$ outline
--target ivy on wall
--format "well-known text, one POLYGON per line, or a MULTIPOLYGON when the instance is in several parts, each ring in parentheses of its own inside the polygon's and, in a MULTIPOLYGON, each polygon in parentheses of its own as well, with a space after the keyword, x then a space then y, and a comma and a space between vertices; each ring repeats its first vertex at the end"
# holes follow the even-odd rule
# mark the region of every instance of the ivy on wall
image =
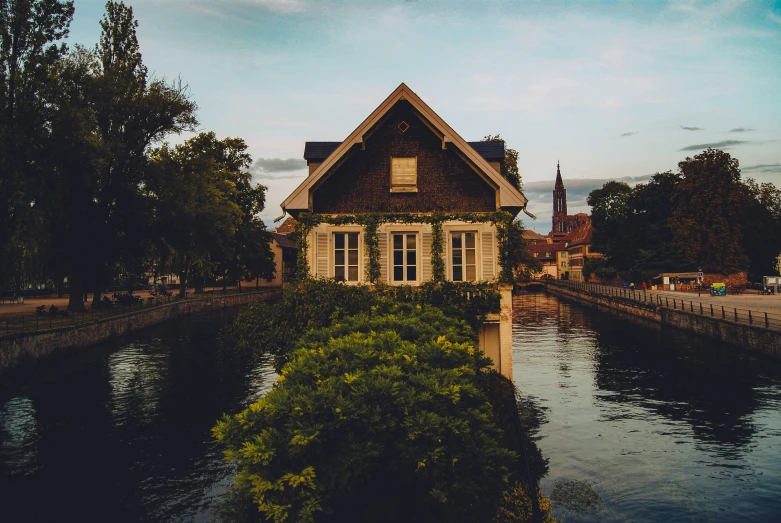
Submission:
POLYGON ((433 281, 441 282, 445 280, 445 263, 443 258, 444 246, 442 224, 447 221, 460 221, 468 223, 491 223, 497 228, 500 272, 499 282, 510 284, 514 283, 513 270, 519 260, 524 259, 525 242, 522 237, 523 227, 509 212, 502 210, 496 212, 480 213, 465 212, 424 214, 406 213, 367 213, 328 215, 303 212, 299 215, 296 236, 298 244, 297 274, 301 277, 309 277, 308 254, 308 236, 312 229, 323 222, 330 225, 360 225, 364 227, 364 241, 368 263, 367 272, 370 283, 378 283, 380 275, 378 226, 385 223, 406 224, 428 224, 432 226, 432 248, 431 257, 433 281))

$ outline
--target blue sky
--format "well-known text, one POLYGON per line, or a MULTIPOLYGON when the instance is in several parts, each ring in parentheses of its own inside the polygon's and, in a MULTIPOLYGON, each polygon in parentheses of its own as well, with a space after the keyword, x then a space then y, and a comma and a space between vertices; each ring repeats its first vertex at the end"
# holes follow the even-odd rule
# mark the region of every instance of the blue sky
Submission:
MULTIPOLYGON (((279 216, 279 204, 306 175, 302 158, 305 140, 342 140, 403 81, 467 140, 478 140, 487 134, 501 134, 509 146, 519 151, 519 165, 536 223, 524 216, 525 225, 542 233, 550 231, 551 195, 558 159, 568 192, 570 212, 587 211, 585 196, 609 178, 643 182, 653 173, 677 168, 677 163, 710 145, 724 149, 739 160, 745 176, 781 184, 781 1, 743 0, 693 0, 662 2, 585 1, 581 2, 473 0, 469 1, 132 0, 145 65, 158 77, 181 77, 189 84, 203 130, 245 138, 255 161, 254 178, 269 188, 264 220, 279 216)), ((98 41, 104 1, 78 0, 69 42, 93 45, 98 41)))

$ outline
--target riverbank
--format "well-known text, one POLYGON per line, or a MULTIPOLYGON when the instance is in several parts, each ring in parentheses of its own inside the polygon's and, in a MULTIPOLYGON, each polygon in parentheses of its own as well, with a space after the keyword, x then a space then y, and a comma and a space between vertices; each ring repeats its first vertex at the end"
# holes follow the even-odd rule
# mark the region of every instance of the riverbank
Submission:
POLYGON ((254 301, 265 299, 278 293, 279 289, 266 289, 259 291, 223 296, 212 296, 202 299, 186 300, 146 307, 106 318, 94 318, 86 323, 58 327, 19 334, 0 340, 0 374, 22 365, 32 364, 52 356, 62 354, 108 340, 185 315, 237 306, 254 301))
MULTIPOLYGON (((601 309, 639 319, 644 322, 650 322, 679 329, 781 359, 781 315, 771 312, 739 308, 737 302, 742 296, 719 297, 701 296, 680 293, 631 291, 602 286, 553 281, 546 284, 546 289, 551 294, 601 309)), ((775 296, 761 302, 774 311, 780 302, 775 296)), ((740 305, 748 304, 748 300, 741 300, 740 305)))

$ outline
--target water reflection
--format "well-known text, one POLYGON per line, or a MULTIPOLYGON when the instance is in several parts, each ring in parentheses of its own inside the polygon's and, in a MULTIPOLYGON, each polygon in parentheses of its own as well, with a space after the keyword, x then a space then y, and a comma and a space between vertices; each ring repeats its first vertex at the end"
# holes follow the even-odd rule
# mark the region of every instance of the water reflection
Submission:
POLYGON ((0 489, 3 499, 0 518, 5 521, 48 521, 76 515, 80 521, 209 521, 209 508, 215 496, 223 490, 232 472, 209 437, 212 425, 225 412, 235 412, 267 390, 276 378, 269 365, 253 364, 236 355, 225 332, 230 315, 216 314, 161 325, 108 345, 81 352, 42 371, 36 370, 5 384, 0 393, 0 469, 0 489))
POLYGON ((579 521, 616 520, 774 520, 781 511, 781 503, 775 494, 781 487, 781 367, 779 363, 682 333, 644 326, 537 293, 516 297, 514 325, 514 374, 521 393, 547 416, 538 433, 543 454, 550 459, 550 472, 543 485, 549 495, 557 482, 588 481, 605 501, 599 514, 574 514, 562 507, 556 512, 579 521))

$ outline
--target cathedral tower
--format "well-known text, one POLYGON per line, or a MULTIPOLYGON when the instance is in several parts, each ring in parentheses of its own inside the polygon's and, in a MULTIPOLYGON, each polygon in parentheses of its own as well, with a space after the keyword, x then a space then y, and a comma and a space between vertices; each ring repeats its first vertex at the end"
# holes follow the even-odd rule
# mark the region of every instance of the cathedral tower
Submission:
POLYGON ((553 192, 553 206, 552 229, 552 234, 559 234, 569 232, 567 216, 567 204, 566 193, 560 171, 559 163, 557 161, 557 173, 555 185, 553 192))

